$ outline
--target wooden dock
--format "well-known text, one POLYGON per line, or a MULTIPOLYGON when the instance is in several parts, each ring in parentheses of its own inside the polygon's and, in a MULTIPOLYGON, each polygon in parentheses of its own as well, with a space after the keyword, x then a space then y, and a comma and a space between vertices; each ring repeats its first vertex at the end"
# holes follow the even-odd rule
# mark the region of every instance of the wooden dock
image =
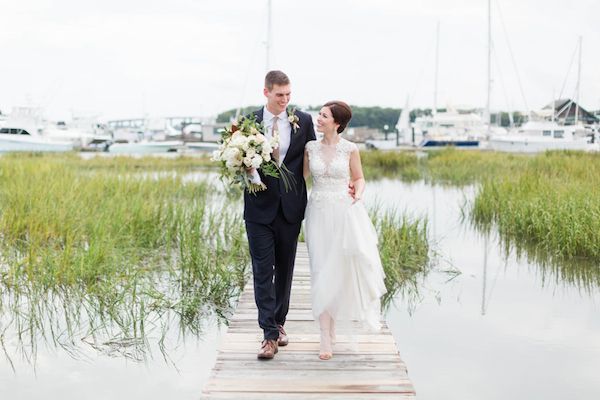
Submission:
POLYGON ((393 337, 386 324, 379 333, 359 332, 353 339, 347 336, 338 335, 333 358, 325 362, 318 358, 319 344, 319 331, 311 313, 309 264, 306 244, 299 243, 296 261, 290 308, 285 326, 290 342, 288 346, 281 347, 273 360, 257 360, 256 355, 263 337, 258 324, 252 282, 245 287, 235 313, 231 319, 228 330, 222 341, 212 374, 205 386, 201 398, 214 400, 221 399, 358 399, 391 399, 402 400, 415 399, 415 392, 407 373, 407 369, 400 357, 393 337))

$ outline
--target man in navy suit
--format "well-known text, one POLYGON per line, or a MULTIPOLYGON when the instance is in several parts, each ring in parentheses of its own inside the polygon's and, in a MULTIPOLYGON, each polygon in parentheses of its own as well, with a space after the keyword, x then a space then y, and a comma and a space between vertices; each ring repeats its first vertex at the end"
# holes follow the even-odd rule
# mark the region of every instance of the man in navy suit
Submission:
POLYGON ((311 115, 295 110, 294 117, 289 115, 287 109, 291 93, 290 81, 286 74, 280 71, 269 71, 265 78, 264 94, 267 100, 266 105, 253 113, 258 122, 263 122, 265 136, 270 137, 275 132, 279 134, 279 147, 273 156, 279 164, 283 163, 293 176, 295 182, 287 189, 282 179, 266 176, 255 170, 251 171, 253 181, 261 181, 267 186, 266 190, 252 194, 244 192, 244 217, 252 262, 255 298, 258 311, 258 322, 264 333, 264 339, 257 355, 258 359, 272 359, 278 350, 278 346, 288 345, 288 336, 283 328, 289 307, 290 296, 297 242, 307 202, 306 184, 303 175, 304 148, 307 142, 316 139, 311 115))

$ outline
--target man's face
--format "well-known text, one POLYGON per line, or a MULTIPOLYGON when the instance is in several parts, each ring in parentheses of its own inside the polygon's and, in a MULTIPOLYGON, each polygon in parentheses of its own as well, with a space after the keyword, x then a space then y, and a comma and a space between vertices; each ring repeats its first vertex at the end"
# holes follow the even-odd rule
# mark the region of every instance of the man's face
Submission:
POLYGON ((267 99, 267 108, 272 114, 277 115, 281 113, 286 109, 288 104, 290 100, 291 92, 291 88, 289 84, 284 86, 277 85, 273 85, 273 87, 270 91, 266 88, 264 88, 264 94, 267 99))

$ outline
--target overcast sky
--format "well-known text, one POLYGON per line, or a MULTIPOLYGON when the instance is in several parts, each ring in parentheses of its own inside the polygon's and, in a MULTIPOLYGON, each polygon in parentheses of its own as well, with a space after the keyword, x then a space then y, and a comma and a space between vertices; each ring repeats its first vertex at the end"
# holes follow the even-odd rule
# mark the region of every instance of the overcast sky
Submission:
MULTIPOLYGON (((48 118, 69 119, 72 112, 101 114, 104 118, 182 115, 210 116, 229 108, 263 103, 262 88, 266 64, 267 0, 0 0, 0 110, 7 112, 13 106, 32 103, 43 106, 48 118)), ((487 0, 272 0, 272 31, 271 68, 285 70, 292 80, 292 101, 302 105, 317 105, 331 99, 341 99, 357 105, 403 107, 408 94, 414 107, 433 106, 436 24, 440 22, 438 105, 484 107, 486 98, 487 0)), ((581 105, 589 109, 600 109, 600 0, 492 0, 494 51, 492 109, 526 109, 507 42, 511 42, 512 52, 529 109, 538 109, 561 92, 570 64, 571 68, 562 97, 574 96, 578 61, 571 63, 580 34, 583 38, 581 77, 581 105)))

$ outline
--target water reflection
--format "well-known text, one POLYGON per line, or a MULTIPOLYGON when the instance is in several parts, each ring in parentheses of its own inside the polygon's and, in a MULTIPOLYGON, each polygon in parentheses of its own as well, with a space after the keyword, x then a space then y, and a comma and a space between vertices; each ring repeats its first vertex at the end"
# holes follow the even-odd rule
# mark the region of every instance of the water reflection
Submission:
MULTIPOLYGON (((165 361, 171 363, 169 352, 175 349, 169 345, 179 346, 178 342, 172 343, 173 337, 183 340, 188 336, 197 338, 202 336, 207 319, 222 325, 226 322, 227 309, 207 302, 204 290, 199 285, 195 291, 188 285, 181 286, 181 279, 171 279, 162 274, 162 287, 160 291, 152 292, 145 290, 137 293, 134 287, 123 287, 110 294, 94 294, 71 288, 67 288, 45 291, 24 287, 17 290, 4 290, 0 299, 0 344, 9 365, 16 373, 15 360, 23 361, 35 367, 40 349, 60 349, 75 359, 85 359, 90 348, 100 354, 111 357, 120 357, 137 362, 144 362, 155 357, 153 347, 165 361)), ((138 282, 140 289, 150 287, 138 282)))
POLYGON ((437 268, 425 278, 420 288, 421 302, 408 305, 399 298, 386 315, 420 399, 458 399, 467 398, 492 400, 508 398, 531 399, 595 398, 600 391, 600 386, 593 371, 600 369, 600 287, 593 266, 577 263, 571 270, 568 263, 544 264, 542 258, 534 259, 532 250, 508 245, 499 238, 493 229, 478 229, 469 222, 466 206, 475 194, 475 188, 430 187, 422 182, 410 184, 390 180, 369 184, 369 199, 405 209, 430 219, 431 239, 439 256, 437 268), (449 276, 447 270, 458 269, 460 273, 449 276))
MULTIPOLYGON (((420 275, 408 292, 402 292, 387 312, 387 317, 421 399, 449 399, 466 397, 490 400, 505 398, 591 398, 600 391, 595 376, 600 358, 600 272, 597 266, 578 261, 567 262, 545 257, 540 250, 499 238, 493 228, 476 227, 470 223, 465 205, 475 196, 475 186, 463 188, 432 186, 424 182, 407 184, 397 180, 386 179, 369 183, 365 196, 366 205, 395 209, 428 221, 428 232, 436 267, 432 273, 420 275), (541 385, 550 380, 559 385, 541 385)), ((121 286, 108 293, 90 293, 66 288, 52 291, 19 291, 0 285, 0 344, 6 362, 0 362, 0 394, 7 393, 13 396, 33 381, 38 388, 20 396, 27 398, 46 397, 83 398, 92 390, 99 393, 98 397, 195 398, 214 361, 217 343, 229 306, 211 301, 213 292, 200 285, 206 278, 194 269, 182 269, 177 272, 148 274, 151 284, 140 284, 137 288, 121 286), (61 388, 71 384, 72 392, 65 395, 61 388), (139 382, 149 383, 138 390, 139 382)), ((207 175, 194 173, 184 176, 185 182, 193 182, 207 175)), ((189 253, 189 264, 198 263, 204 253, 189 253)), ((231 300, 237 293, 231 292, 223 298, 231 300)), ((189 238, 191 243, 202 238, 189 238)))
MULTIPOLYGON (((566 285, 578 288, 580 290, 587 293, 592 293, 595 289, 600 287, 600 264, 589 259, 581 257, 566 258, 553 254, 551 250, 539 246, 526 240, 518 240, 506 235, 497 238, 497 246, 503 249, 503 257, 507 259, 513 256, 517 259, 525 261, 528 265, 533 266, 537 271, 541 285, 566 285)), ((487 226, 482 226, 472 222, 479 231, 488 232, 494 228, 487 226)))

